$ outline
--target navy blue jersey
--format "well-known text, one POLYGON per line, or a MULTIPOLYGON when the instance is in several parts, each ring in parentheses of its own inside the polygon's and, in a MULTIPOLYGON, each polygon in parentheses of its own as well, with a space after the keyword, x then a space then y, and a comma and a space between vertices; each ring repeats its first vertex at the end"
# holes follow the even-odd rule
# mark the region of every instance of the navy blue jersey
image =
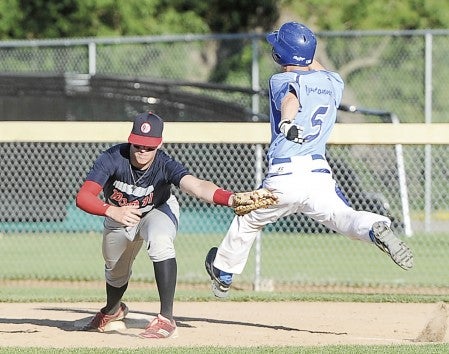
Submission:
POLYGON ((167 201, 170 196, 171 185, 178 187, 181 179, 190 173, 183 165, 161 150, 157 150, 153 161, 150 167, 146 170, 140 170, 133 167, 130 162, 130 146, 127 142, 113 146, 101 154, 97 159, 88 174, 86 180, 95 182, 102 186, 105 199, 110 204, 118 206, 131 205, 138 205, 143 213, 150 211, 154 207, 158 207, 167 201))

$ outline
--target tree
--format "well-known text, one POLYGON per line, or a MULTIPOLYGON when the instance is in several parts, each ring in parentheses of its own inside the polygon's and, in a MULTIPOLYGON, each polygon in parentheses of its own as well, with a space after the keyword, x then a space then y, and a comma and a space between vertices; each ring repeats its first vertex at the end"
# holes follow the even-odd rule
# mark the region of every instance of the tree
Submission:
MULTIPOLYGON (((278 1, 270 0, 230 0, 226 1, 218 0, 212 0, 207 2, 195 0, 176 0, 172 1, 165 1, 166 7, 172 7, 178 13, 194 13, 204 20, 208 27, 210 32, 215 33, 263 32, 272 29, 279 16, 278 5, 278 1)), ((248 60, 245 60, 244 46, 241 41, 233 40, 232 42, 220 41, 216 51, 216 59, 214 67, 211 71, 210 81, 219 83, 226 82, 231 72, 241 71, 242 67, 249 65, 248 60)))
POLYGON ((362 30, 393 29, 402 30, 447 28, 449 24, 449 3, 436 0, 403 0, 399 1, 383 0, 360 0, 356 1, 350 0, 333 1, 329 0, 309 0, 305 1, 283 0, 280 5, 284 17, 293 16, 298 20, 313 26, 315 30, 325 31, 362 30))
POLYGON ((5 0, 0 3, 0 39, 40 39, 72 37, 101 36, 152 35, 167 33, 205 33, 209 30, 203 19, 191 11, 180 13, 174 12, 172 7, 165 6, 163 0, 129 0, 125 1, 115 0, 5 0))
POLYGON ((208 2, 193 0, 182 1, 178 0, 69 0, 3 0, 0 4, 0 39, 33 39, 94 36, 154 35, 163 34, 186 33, 232 33, 252 31, 257 28, 265 30, 270 27, 277 18, 277 2, 270 0, 253 1, 249 0, 240 1, 234 0, 225 2, 216 0, 208 2))

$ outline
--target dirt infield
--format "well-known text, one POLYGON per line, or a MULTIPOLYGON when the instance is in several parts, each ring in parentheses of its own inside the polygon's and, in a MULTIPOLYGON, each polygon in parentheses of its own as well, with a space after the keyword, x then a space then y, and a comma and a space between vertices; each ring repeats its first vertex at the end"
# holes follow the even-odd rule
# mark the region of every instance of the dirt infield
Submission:
POLYGON ((179 337, 166 340, 141 339, 138 335, 149 319, 153 318, 158 310, 159 303, 127 303, 130 313, 122 329, 106 333, 83 332, 79 330, 80 325, 88 320, 103 305, 98 303, 0 303, 0 346, 71 348, 78 347, 101 348, 105 347, 116 348, 203 346, 243 347, 264 346, 306 346, 340 344, 412 344, 418 341, 448 342, 448 336, 446 332, 447 313, 445 304, 381 303, 284 302, 191 302, 175 302, 175 310, 178 327, 179 337))

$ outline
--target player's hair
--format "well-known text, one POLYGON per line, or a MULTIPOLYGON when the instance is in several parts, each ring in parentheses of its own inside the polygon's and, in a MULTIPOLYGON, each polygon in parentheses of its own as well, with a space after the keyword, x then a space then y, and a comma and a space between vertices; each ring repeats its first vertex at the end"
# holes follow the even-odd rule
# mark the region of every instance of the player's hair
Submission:
POLYGON ((274 31, 267 35, 266 39, 272 46, 272 55, 275 62, 283 66, 289 65, 306 66, 311 64, 315 53, 317 42, 315 35, 309 28, 302 24, 295 22, 287 22, 280 27, 279 30, 274 31))

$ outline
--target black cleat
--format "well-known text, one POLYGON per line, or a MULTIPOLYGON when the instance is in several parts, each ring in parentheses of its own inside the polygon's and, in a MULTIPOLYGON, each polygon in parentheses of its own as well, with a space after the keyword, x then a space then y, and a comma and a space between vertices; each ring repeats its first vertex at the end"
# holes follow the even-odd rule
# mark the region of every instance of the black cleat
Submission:
POLYGON ((213 266, 213 263, 215 259, 218 249, 217 247, 212 247, 209 251, 206 257, 205 262, 205 266, 206 270, 210 277, 212 282, 212 291, 215 296, 219 298, 226 298, 232 282, 232 274, 226 273, 221 271, 213 266), (230 278, 229 281, 224 282, 223 279, 220 279, 220 273, 224 273, 227 278, 230 278))

